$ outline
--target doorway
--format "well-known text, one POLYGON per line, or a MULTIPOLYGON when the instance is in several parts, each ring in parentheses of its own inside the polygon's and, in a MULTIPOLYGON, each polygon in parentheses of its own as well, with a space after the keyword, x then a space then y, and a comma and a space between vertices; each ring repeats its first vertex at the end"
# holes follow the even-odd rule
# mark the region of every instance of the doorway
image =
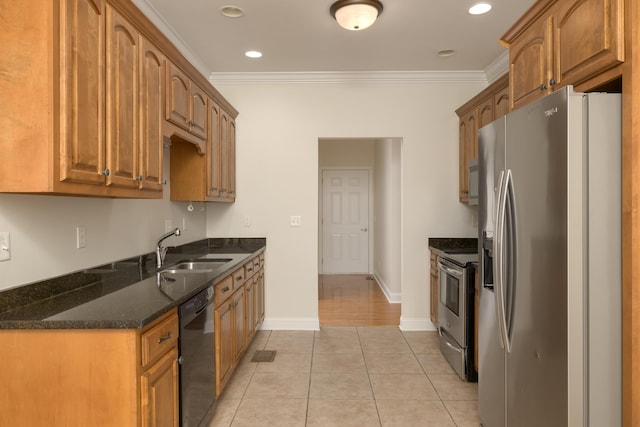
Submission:
MULTIPOLYGON (((318 250, 319 294, 322 298, 320 309, 330 303, 326 298, 341 298, 347 295, 357 294, 372 311, 378 310, 385 304, 391 304, 400 312, 401 292, 401 208, 402 204, 401 177, 402 164, 401 160, 402 138, 318 138, 318 239, 319 243, 318 250), (325 229, 327 205, 323 180, 326 171, 366 171, 368 175, 368 226, 360 225, 356 232, 364 234, 368 242, 368 262, 366 268, 360 267, 364 274, 343 274, 357 271, 352 267, 348 269, 325 269, 327 252, 335 249, 326 247, 332 240, 325 229), (380 304, 369 304, 371 296, 368 292, 373 289, 382 293, 382 300, 380 304), (350 287, 357 285, 362 287, 360 292, 350 287), (333 292, 326 292, 330 287, 333 292), (360 230, 366 228, 366 232, 360 230)), ((355 311, 357 303, 344 300, 341 310, 350 305, 355 311)), ((351 239, 362 243, 362 235, 351 239)), ((343 241, 345 237, 341 237, 331 244, 336 245, 338 241, 343 241)), ((357 205, 362 205, 362 201, 359 197, 357 205)), ((363 314, 363 318, 371 316, 363 314)))

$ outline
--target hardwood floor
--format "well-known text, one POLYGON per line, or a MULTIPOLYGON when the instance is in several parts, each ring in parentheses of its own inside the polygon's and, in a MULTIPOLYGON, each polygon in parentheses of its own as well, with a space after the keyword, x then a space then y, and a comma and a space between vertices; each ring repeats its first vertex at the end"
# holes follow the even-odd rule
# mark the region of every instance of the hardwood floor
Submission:
POLYGON ((389 303, 375 280, 370 275, 357 275, 320 275, 318 287, 319 295, 319 317, 321 326, 398 326, 400 321, 400 313, 401 305, 389 303))

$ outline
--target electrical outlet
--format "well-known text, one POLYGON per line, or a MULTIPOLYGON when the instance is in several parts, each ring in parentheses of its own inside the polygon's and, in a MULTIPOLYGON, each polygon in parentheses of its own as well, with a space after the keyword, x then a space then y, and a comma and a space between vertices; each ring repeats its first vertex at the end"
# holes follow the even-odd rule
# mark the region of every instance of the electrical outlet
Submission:
POLYGON ((78 249, 86 247, 86 227, 82 226, 78 226, 77 228, 76 226, 76 248, 78 249))
POLYGON ((251 219, 249 215, 245 215, 243 218, 243 226, 246 227, 250 227, 251 225, 251 219))
POLYGON ((472 227, 478 227, 478 214, 476 213, 475 212, 472 216, 471 221, 472 227))
POLYGON ((180 231, 184 231, 183 232, 187 230, 187 221, 186 217, 183 217, 182 220, 182 230, 180 231))
POLYGON ((174 229, 172 220, 170 219, 166 219, 165 222, 165 232, 169 232, 173 230, 174 229))
POLYGON ((10 237, 9 232, 0 232, 0 261, 10 260, 11 256, 10 237))
POLYGON ((300 227, 301 225, 301 216, 290 216, 290 226, 293 227, 300 227))

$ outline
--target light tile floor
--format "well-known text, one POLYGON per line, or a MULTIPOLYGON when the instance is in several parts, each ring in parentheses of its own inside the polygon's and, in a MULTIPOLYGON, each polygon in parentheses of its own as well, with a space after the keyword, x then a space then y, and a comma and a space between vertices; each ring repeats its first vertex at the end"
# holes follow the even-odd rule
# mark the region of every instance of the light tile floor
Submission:
POLYGON ((440 353, 437 332, 402 332, 396 327, 375 327, 323 327, 318 331, 259 331, 233 375, 228 385, 203 424, 212 427, 266 426, 270 427, 305 426, 312 427, 367 426, 395 427, 430 426, 447 427, 478 426, 477 403, 477 384, 461 381, 440 353), (278 350, 274 362, 255 363, 250 361, 256 349, 278 350))

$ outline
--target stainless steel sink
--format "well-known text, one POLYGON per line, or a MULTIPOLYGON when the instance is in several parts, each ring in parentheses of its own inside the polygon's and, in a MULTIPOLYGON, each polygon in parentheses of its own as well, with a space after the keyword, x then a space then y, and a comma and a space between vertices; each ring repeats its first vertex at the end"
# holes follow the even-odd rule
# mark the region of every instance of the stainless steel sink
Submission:
POLYGON ((193 272, 194 273, 199 273, 210 272, 214 269, 232 260, 231 258, 213 258, 211 259, 200 259, 196 261, 183 261, 179 263, 161 271, 163 273, 180 274, 193 272))

